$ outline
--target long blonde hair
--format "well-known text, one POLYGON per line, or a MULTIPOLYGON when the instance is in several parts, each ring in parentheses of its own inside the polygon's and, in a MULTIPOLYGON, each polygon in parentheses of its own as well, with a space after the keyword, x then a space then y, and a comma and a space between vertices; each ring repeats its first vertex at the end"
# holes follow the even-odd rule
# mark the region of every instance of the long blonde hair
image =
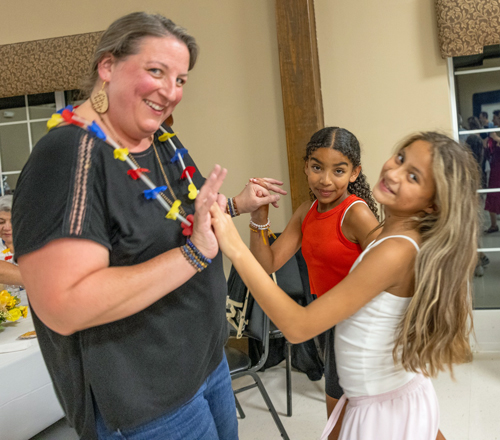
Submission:
POLYGON ((479 217, 479 198, 477 192, 480 180, 477 165, 469 151, 445 135, 433 132, 417 133, 405 140, 400 148, 404 148, 418 140, 426 141, 431 145, 432 157, 432 169, 436 187, 433 214, 426 214, 413 219, 422 238, 422 245, 415 262, 415 293, 399 327, 393 354, 395 360, 400 359, 404 368, 409 371, 420 372, 427 376, 433 376, 448 367, 453 374, 452 364, 467 361, 471 355, 469 337, 473 329, 472 314, 472 279, 477 260, 479 217))

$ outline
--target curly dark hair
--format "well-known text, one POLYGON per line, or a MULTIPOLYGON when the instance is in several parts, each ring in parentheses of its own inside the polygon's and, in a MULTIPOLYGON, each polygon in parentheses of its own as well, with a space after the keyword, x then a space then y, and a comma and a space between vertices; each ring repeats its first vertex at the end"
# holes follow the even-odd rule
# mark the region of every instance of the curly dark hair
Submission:
MULTIPOLYGON (((313 134, 306 147, 306 154, 304 158, 305 162, 309 159, 313 152, 320 148, 331 148, 339 152, 348 158, 354 168, 361 165, 361 152, 359 143, 356 137, 349 131, 345 129, 337 127, 326 127, 313 134)), ((356 181, 348 184, 348 192, 362 198, 366 203, 377 219, 379 219, 377 205, 372 195, 371 189, 363 172, 360 172, 356 181)), ((311 200, 316 198, 310 190, 311 200)))

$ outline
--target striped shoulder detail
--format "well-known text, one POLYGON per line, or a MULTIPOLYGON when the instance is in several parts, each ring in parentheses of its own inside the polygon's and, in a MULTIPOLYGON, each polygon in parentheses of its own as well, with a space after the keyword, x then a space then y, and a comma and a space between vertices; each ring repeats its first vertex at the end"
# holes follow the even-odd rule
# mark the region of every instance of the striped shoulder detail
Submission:
POLYGON ((95 139, 86 132, 81 138, 78 146, 76 170, 74 178, 73 193, 71 196, 71 205, 69 231, 71 235, 81 235, 83 231, 83 225, 87 208, 88 194, 89 176, 91 165, 91 157, 92 151, 95 145, 95 139))

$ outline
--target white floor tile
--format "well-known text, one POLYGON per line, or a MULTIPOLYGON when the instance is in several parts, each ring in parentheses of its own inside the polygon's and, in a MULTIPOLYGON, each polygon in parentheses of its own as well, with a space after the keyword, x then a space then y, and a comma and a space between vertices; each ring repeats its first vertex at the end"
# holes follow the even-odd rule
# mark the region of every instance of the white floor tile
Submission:
MULTIPOLYGON (((442 373, 433 382, 440 402, 441 412, 441 429, 447 440, 500 440, 500 353, 476 353, 473 362, 456 367, 455 372, 456 381, 452 381, 448 373, 442 373)), ((305 374, 294 371, 292 375, 293 397, 293 414, 291 418, 286 417, 285 369, 283 363, 262 373, 261 377, 291 440, 318 440, 326 423, 326 409, 324 401, 324 381, 310 382, 305 374)), ((239 421, 240 440, 280 440, 281 436, 257 388, 237 394, 247 418, 239 421)), ((35 437, 36 440, 76 440, 76 434, 62 421, 35 437)), ((242 386, 252 382, 246 378, 240 378, 234 385, 242 386)))
POLYGON ((460 440, 469 440, 468 434, 470 422, 471 384, 473 372, 473 362, 454 367, 454 371, 455 381, 448 372, 441 372, 437 379, 433 379, 433 384, 439 399, 440 409, 440 427, 443 434, 447 439, 460 440))
POLYGON ((500 366, 500 353, 481 353, 476 355, 473 364, 473 371, 471 389, 470 421, 469 438, 500 440, 500 366))

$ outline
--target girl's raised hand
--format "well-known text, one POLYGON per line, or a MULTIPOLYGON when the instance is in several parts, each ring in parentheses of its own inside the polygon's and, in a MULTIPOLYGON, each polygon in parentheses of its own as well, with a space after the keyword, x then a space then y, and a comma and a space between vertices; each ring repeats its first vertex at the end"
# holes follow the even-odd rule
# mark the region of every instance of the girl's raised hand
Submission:
POLYGON ((218 245, 217 240, 211 226, 211 219, 210 208, 214 203, 218 206, 217 202, 219 202, 221 198, 218 193, 221 186, 228 171, 216 164, 200 190, 195 202, 195 210, 193 230, 191 240, 206 258, 212 258, 216 256, 218 252, 218 245))
POLYGON ((270 204, 277 208, 280 195, 285 195, 288 193, 280 187, 284 183, 278 180, 270 178, 251 178, 240 194, 238 194, 235 198, 240 213, 248 213, 257 210, 260 206, 270 204))
POLYGON ((212 225, 219 244, 220 248, 228 258, 232 259, 237 253, 241 249, 246 247, 241 238, 230 216, 222 212, 218 204, 214 203, 210 209, 210 211, 212 218, 212 225))

